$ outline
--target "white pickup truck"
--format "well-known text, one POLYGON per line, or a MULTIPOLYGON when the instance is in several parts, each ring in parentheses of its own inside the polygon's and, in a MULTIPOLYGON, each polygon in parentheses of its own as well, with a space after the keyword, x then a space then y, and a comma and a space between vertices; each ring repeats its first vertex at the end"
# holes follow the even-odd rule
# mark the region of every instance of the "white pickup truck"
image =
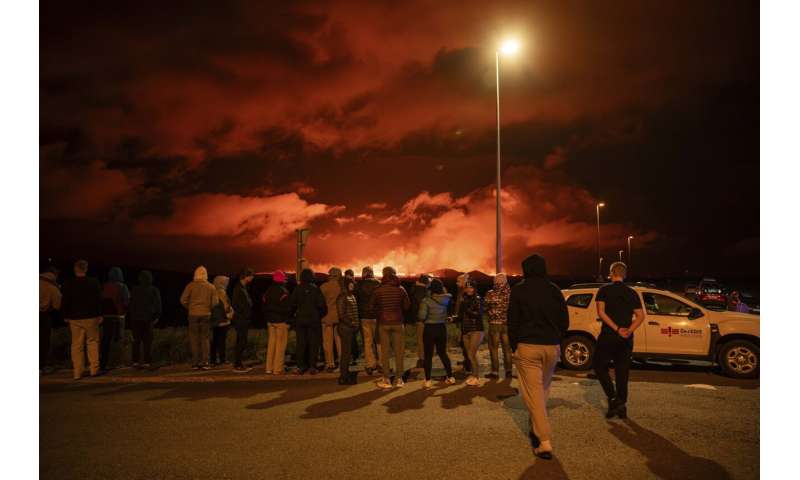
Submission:
MULTIPOLYGON (((634 359, 680 359, 703 360, 719 364, 726 375, 738 378, 753 378, 758 376, 760 365, 760 317, 756 314, 709 310, 673 292, 631 283, 632 288, 638 293, 644 307, 645 319, 634 335, 634 359)), ((596 342, 602 323, 597 314, 595 298, 601 284, 573 286, 562 291, 568 307, 570 320, 569 330, 562 345, 562 364, 566 369, 585 370, 591 368, 596 342)))

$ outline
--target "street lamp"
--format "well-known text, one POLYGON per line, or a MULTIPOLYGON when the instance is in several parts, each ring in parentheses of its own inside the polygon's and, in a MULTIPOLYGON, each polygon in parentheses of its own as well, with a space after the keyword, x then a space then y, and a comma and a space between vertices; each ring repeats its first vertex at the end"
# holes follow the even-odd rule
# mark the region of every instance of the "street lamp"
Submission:
POLYGON ((628 250, 628 254, 627 261, 628 259, 627 267, 628 275, 630 278, 631 258, 631 240, 635 238, 631 235, 627 237, 628 250))
POLYGON ((596 205, 597 230, 597 254, 600 259, 598 273, 598 277, 599 281, 602 281, 602 258, 600 257, 601 253, 600 236, 600 209, 606 205, 602 202, 601 202, 596 205))
POLYGON ((497 151, 496 174, 496 273, 502 273, 502 233, 501 210, 501 152, 500 129, 500 87, 499 64, 499 58, 501 53, 507 56, 512 56, 519 50, 520 46, 519 42, 514 39, 509 39, 504 42, 496 52, 496 109, 497 131, 497 151))
POLYGON ((618 255, 619 253, 619 261, 622 262, 623 260, 623 250, 619 250, 618 255))

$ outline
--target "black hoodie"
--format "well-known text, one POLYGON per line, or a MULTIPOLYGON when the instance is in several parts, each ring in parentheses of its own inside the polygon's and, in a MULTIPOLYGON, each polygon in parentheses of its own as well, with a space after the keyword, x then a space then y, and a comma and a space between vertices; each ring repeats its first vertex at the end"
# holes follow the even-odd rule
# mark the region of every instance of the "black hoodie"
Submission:
POLYGON ((301 273, 300 278, 301 282, 293 291, 288 301, 290 309, 294 311, 295 325, 300 326, 317 326, 321 325, 321 318, 327 313, 327 305, 325 299, 320 290, 314 283, 314 273, 309 269, 304 269, 301 273))
POLYGON ((509 308, 508 325, 509 338, 512 349, 516 350, 518 343, 544 345, 556 345, 560 344, 569 327, 569 318, 566 304, 560 289, 547 278, 545 262, 543 258, 537 255, 532 255, 523 261, 522 266, 525 279, 512 288, 509 308))
POLYGON ((138 279, 138 285, 134 288, 132 292, 128 309, 128 318, 132 324, 140 322, 151 323, 160 317, 162 313, 162 302, 159 289, 152 285, 153 277, 149 271, 145 270, 140 272, 138 279))

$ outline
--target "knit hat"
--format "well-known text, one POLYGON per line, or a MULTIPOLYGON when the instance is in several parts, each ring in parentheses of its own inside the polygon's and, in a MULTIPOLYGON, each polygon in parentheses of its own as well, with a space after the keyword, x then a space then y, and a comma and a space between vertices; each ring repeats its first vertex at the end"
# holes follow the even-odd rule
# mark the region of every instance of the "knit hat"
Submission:
POLYGON ((273 282, 280 283, 285 283, 286 281, 286 274, 282 271, 277 271, 273 272, 272 277, 273 282))

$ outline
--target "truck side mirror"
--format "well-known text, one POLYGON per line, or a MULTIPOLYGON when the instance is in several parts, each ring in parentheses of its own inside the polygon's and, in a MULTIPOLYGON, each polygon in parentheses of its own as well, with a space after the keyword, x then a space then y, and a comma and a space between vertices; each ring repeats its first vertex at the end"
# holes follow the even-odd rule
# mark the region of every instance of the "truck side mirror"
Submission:
POLYGON ((692 308, 689 314, 688 318, 691 320, 702 317, 704 315, 702 311, 698 308, 692 308))

